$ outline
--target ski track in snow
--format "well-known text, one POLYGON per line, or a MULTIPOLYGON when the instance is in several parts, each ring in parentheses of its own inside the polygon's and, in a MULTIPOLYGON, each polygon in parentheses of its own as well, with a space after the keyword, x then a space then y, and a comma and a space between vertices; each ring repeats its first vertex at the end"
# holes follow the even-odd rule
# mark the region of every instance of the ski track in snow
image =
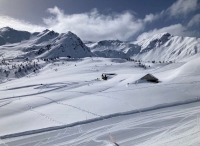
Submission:
MULTIPOLYGON (((163 109, 162 113, 156 112, 150 112, 147 114, 137 118, 131 116, 120 122, 116 122, 121 118, 114 118, 107 126, 106 122, 102 121, 99 123, 103 126, 100 127, 94 123, 90 126, 97 126, 96 128, 92 128, 87 124, 80 126, 73 127, 59 130, 55 131, 46 132, 34 135, 29 135, 29 136, 7 139, 5 140, 8 145, 11 146, 14 144, 17 146, 26 145, 32 145, 32 144, 36 146, 41 145, 71 145, 73 146, 81 144, 90 146, 90 144, 103 145, 106 143, 110 143, 108 140, 108 136, 106 137, 111 132, 113 135, 122 134, 127 132, 133 130, 134 138, 130 134, 129 137, 118 141, 119 144, 121 144, 129 142, 129 144, 133 143, 139 139, 143 138, 148 137, 146 143, 139 144, 142 146, 147 144, 150 145, 154 145, 159 144, 161 140, 167 138, 170 140, 160 144, 163 145, 177 140, 180 142, 186 137, 180 133, 185 128, 189 129, 192 125, 196 124, 196 118, 199 113, 199 107, 198 107, 187 109, 182 109, 177 111, 173 111, 173 109, 163 109), (172 123, 162 125, 158 127, 157 123, 167 120, 172 121, 172 123), (137 136, 134 130, 138 130, 146 129, 147 130, 137 136), (180 115, 180 119, 173 122, 173 119, 176 119, 180 115), (171 139, 171 136, 178 134, 176 137, 171 139), (68 130, 76 133, 69 132, 67 135, 68 130), (155 126, 147 126, 152 124, 155 126), (19 145, 15 144, 19 142, 19 145), (189 126, 188 128, 185 126, 189 126), (105 137, 102 139, 101 137, 105 137)), ((187 136, 199 135, 200 131, 195 130, 192 128, 187 136)))
MULTIPOLYGON (((53 119, 46 115, 42 113, 35 110, 34 109, 34 108, 31 104, 26 101, 24 102, 25 104, 29 109, 31 111, 39 115, 40 116, 41 116, 52 122, 54 122, 60 125, 64 125, 66 123, 63 123, 54 119, 53 119)), ((20 101, 20 98, 19 99, 20 101)))
POLYGON ((57 104, 60 105, 68 106, 81 111, 84 112, 91 114, 98 117, 102 117, 102 116, 91 112, 80 108, 75 106, 63 103, 59 102, 58 102, 47 97, 39 96, 42 97, 51 101, 52 101, 57 104))

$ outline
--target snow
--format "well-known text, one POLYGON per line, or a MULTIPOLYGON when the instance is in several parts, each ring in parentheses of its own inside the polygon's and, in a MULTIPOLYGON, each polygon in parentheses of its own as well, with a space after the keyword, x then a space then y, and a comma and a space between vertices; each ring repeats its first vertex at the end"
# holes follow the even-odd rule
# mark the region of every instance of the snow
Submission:
MULTIPOLYGON (((116 145, 125 146, 135 145, 140 146, 152 145, 153 146, 175 146, 179 145, 184 146, 198 146, 200 142, 199 140, 200 98, 200 60, 198 51, 192 54, 176 54, 176 62, 169 62, 154 63, 146 61, 148 55, 144 53, 137 55, 142 58, 142 62, 147 68, 140 67, 138 62, 128 60, 111 53, 107 58, 96 56, 92 53, 99 54, 93 50, 101 52, 106 51, 111 46, 114 52, 122 51, 125 54, 132 49, 124 47, 129 44, 119 41, 104 41, 106 47, 98 48, 93 48, 96 44, 88 42, 87 45, 91 45, 91 50, 83 44, 81 40, 76 35, 71 32, 60 34, 46 29, 45 31, 32 34, 31 38, 22 42, 6 44, 0 47, 1 56, 0 75, 0 146, 17 146, 21 145, 26 146, 62 145, 79 146, 114 146, 109 137, 116 139, 116 145), (149 73, 159 79, 160 83, 142 82, 138 82, 139 79, 149 73), (103 73, 112 73, 116 74, 112 76, 105 81, 100 78, 103 73), (43 47, 44 53, 30 56, 31 52, 36 52, 43 47), (49 44, 53 45, 49 51, 45 46, 49 44), (64 53, 59 50, 60 45, 63 45, 64 53), (53 58, 55 59, 46 61, 40 58, 53 58), (22 68, 20 72, 15 73, 20 66, 22 68), (9 71, 8 77, 4 71, 5 70, 9 71), (113 45, 120 46, 115 50, 113 45), (72 47, 76 47, 75 51, 72 47), (73 57, 66 57, 69 55, 73 57)), ((164 45, 172 41, 174 51, 178 50, 181 43, 177 43, 180 38, 165 33, 154 36, 147 41, 137 42, 143 49, 153 40, 160 38, 165 41, 164 45)), ((187 52, 189 46, 196 46, 198 50, 198 39, 190 38, 183 38, 182 42, 193 42, 193 44, 188 44, 181 52, 187 52)), ((160 48, 154 47, 150 50, 155 53, 148 53, 152 57, 156 57, 160 48)), ((169 50, 173 47, 171 46, 161 51, 169 50)), ((159 55, 160 60, 165 55, 159 55)))

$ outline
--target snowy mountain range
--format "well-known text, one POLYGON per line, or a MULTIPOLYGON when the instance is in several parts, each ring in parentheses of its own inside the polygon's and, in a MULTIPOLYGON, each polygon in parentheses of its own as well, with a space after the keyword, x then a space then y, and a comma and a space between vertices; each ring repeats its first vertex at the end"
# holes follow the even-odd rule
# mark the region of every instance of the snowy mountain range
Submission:
POLYGON ((87 43, 86 45, 91 48, 91 51, 99 56, 104 57, 120 57, 118 58, 124 57, 131 58, 139 60, 151 61, 156 60, 165 61, 181 59, 195 54, 200 52, 200 38, 174 36, 168 33, 160 33, 162 34, 157 34, 148 39, 142 40, 143 41, 129 42, 124 42, 117 40, 108 40, 102 41, 95 43, 87 43))
POLYGON ((139 60, 150 61, 156 60, 161 61, 168 61, 182 59, 189 56, 194 55, 200 52, 200 38, 186 37, 174 36, 168 33, 157 34, 147 39, 139 41, 131 42, 125 42, 118 40, 105 40, 97 42, 87 42, 83 43, 79 37, 71 32, 64 33, 60 34, 56 32, 48 30, 44 30, 43 32, 38 32, 32 33, 24 31, 20 31, 7 27, 0 29, 0 45, 1 55, 13 58, 18 57, 42 57, 46 58, 55 57, 67 57, 80 58, 85 57, 96 56, 110 58, 130 58, 139 60))
POLYGON ((22 57, 34 58, 36 57, 41 58, 62 57, 70 57, 77 58, 93 56, 93 53, 91 53, 89 48, 84 45, 80 38, 71 32, 64 33, 60 34, 53 31, 47 30, 42 31, 44 32, 39 32, 31 33, 23 31, 18 31, 8 27, 0 29, 0 52, 3 56, 11 58, 22 57))

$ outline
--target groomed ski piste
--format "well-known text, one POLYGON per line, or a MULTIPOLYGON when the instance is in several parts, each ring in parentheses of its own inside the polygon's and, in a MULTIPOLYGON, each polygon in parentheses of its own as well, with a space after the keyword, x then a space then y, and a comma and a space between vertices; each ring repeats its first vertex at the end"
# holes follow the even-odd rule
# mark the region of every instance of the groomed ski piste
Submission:
MULTIPOLYGON (((6 61, 2 62, 1 71, 13 67, 8 77, 6 72, 1 72, 0 97, 0 146, 117 146, 178 146, 199 146, 200 142, 200 58, 198 51, 192 55, 183 55, 179 60, 171 61, 153 62, 145 60, 138 62, 123 58, 105 58, 94 55, 79 40, 78 43, 85 48, 86 56, 81 58, 63 56, 47 61, 41 58, 46 56, 50 57, 56 52, 55 48, 41 55, 32 57, 32 60, 24 61, 27 55, 23 58, 23 54, 18 54, 22 48, 23 44, 13 44, 19 49, 11 50, 12 46, 7 44, 0 49, 4 50, 1 59, 6 61), (144 76, 149 73, 159 79, 159 83, 155 83, 139 80, 144 76), (102 74, 113 74, 106 80, 102 80, 102 74), (19 72, 14 73, 16 66, 21 68, 19 72), (10 56, 16 56, 16 51, 18 56, 11 61, 10 56), (139 64, 145 64, 145 68, 139 64)), ((61 35, 62 40, 66 41, 64 37, 72 34, 68 32, 68 35, 61 35)), ((153 61, 157 53, 153 52, 155 56, 151 56, 153 61)), ((74 41, 70 44, 74 45, 74 41)), ((48 44, 42 43, 44 46, 48 44)))

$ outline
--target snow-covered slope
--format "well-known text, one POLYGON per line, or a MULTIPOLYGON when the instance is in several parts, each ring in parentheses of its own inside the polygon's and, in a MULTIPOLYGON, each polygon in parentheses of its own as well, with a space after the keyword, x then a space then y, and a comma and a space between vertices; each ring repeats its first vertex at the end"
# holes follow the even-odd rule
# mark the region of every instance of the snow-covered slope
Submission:
POLYGON ((0 134, 2 141, 2 146, 6 143, 10 146, 15 145, 50 145, 76 145, 99 146, 103 145, 108 146, 114 146, 109 140, 109 133, 115 138, 120 146, 128 146, 134 144, 139 146, 151 144, 157 146, 162 144, 176 146, 178 139, 188 138, 191 141, 186 141, 181 145, 186 145, 192 142, 197 142, 192 146, 198 146, 200 140, 196 137, 199 133, 196 122, 199 112, 199 97, 200 79, 199 70, 200 66, 199 53, 186 61, 168 64, 169 63, 145 63, 151 66, 146 69, 139 67, 137 63, 121 59, 101 58, 87 58, 75 60, 65 58, 61 58, 53 63, 46 62, 45 66, 37 73, 32 73, 28 76, 13 80, 0 84, 0 128, 1 126, 0 134), (136 81, 149 72, 161 80, 158 84, 146 82, 140 83, 136 81), (102 73, 116 73, 116 75, 106 81, 100 79, 102 73))
POLYGON ((119 57, 126 58, 131 58, 139 60, 150 61, 156 60, 157 61, 168 61, 177 60, 194 55, 200 52, 200 38, 174 36, 168 33, 160 33, 162 34, 157 34, 148 39, 131 43, 118 41, 109 41, 111 40, 106 41, 102 41, 95 43, 87 43, 86 45, 91 48, 92 52, 101 56, 102 57, 114 57, 121 58, 119 57))
POLYGON ((13 146, 17 145, 30 146, 68 146, 121 146, 189 146, 199 146, 200 143, 199 138, 200 134, 199 129, 199 117, 200 103, 191 104, 173 107, 152 111, 136 114, 129 115, 125 115, 113 118, 98 121, 84 122, 86 123, 74 126, 66 126, 54 127, 54 130, 45 129, 47 130, 41 131, 35 134, 25 135, 29 133, 22 135, 14 135, 18 137, 3 139, 1 146, 13 146), (116 144, 115 144, 111 141, 116 141, 116 144))

